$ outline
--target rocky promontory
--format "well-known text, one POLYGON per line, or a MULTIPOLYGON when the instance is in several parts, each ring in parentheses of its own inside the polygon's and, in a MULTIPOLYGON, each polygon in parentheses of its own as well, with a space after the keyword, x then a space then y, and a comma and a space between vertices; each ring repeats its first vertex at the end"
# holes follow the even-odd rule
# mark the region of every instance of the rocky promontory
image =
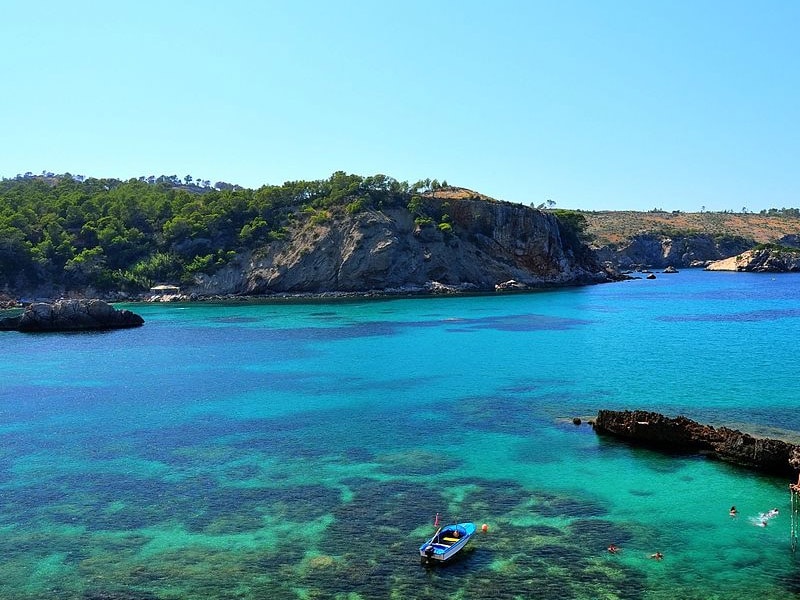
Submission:
POLYGON ((704 425, 682 416, 670 418, 658 413, 646 411, 624 411, 600 410, 594 423, 595 431, 599 434, 611 435, 634 443, 676 452, 698 452, 733 464, 776 475, 792 476, 800 466, 800 446, 781 440, 766 438, 758 438, 734 429, 704 425))
POLYGON ((19 315, 0 319, 0 330, 10 331, 33 332, 99 330, 137 327, 145 324, 142 317, 126 309, 116 309, 104 301, 96 299, 84 300, 71 299, 48 303, 40 302, 31 304, 19 315))
POLYGON ((750 250, 729 258, 713 262, 705 268, 710 271, 736 271, 770 273, 800 272, 800 249, 785 247, 764 247, 750 250))
POLYGON ((277 294, 370 293, 397 294, 476 293, 531 290, 546 287, 570 286, 609 282, 619 278, 615 271, 608 269, 568 226, 553 214, 522 205, 471 197, 464 189, 447 197, 444 192, 422 198, 416 213, 403 206, 384 206, 381 210, 367 209, 356 212, 330 209, 323 218, 298 220, 287 228, 285 236, 259 248, 240 253, 226 265, 210 274, 198 274, 192 283, 181 286, 185 293, 203 297, 228 294, 271 297, 277 294))

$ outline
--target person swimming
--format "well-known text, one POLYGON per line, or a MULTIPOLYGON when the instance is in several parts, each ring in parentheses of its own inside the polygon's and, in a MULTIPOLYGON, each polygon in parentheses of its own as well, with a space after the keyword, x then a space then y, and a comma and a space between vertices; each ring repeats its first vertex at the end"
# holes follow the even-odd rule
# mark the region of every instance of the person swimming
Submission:
POLYGON ((764 513, 759 513, 757 519, 761 522, 760 526, 765 527, 767 522, 771 519, 779 515, 779 510, 776 508, 774 508, 764 513))
POLYGON ((661 552, 657 552, 655 553, 650 555, 650 558, 657 560, 659 560, 663 559, 663 555, 661 552))
POLYGON ((731 506, 729 513, 730 516, 735 517, 737 514, 737 510, 735 506, 731 506))
POLYGON ((619 548, 613 544, 610 544, 608 548, 608 552, 614 554, 618 553, 620 550, 620 548, 619 548))

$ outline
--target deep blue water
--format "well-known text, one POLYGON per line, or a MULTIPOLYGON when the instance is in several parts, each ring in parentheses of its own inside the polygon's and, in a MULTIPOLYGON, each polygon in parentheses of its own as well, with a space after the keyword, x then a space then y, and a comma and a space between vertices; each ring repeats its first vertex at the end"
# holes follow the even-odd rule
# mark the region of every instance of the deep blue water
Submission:
POLYGON ((685 271, 648 280, 521 295, 325 303, 130 305, 147 320, 141 329, 89 334, 0 334, 0 598, 164 599, 195 598, 794 598, 800 589, 797 560, 790 550, 790 507, 786 483, 697 456, 668 456, 597 437, 589 426, 573 426, 572 416, 591 417, 600 409, 647 409, 776 436, 800 436, 796 337, 800 323, 800 276, 685 271), (448 520, 471 520, 489 525, 455 564, 437 570, 420 567, 417 551, 437 511, 448 520), (781 513, 762 529, 750 518, 775 506, 781 513), (624 548, 617 556, 604 551, 610 542, 624 548), (727 514, 733 503, 740 509, 736 519, 727 514))

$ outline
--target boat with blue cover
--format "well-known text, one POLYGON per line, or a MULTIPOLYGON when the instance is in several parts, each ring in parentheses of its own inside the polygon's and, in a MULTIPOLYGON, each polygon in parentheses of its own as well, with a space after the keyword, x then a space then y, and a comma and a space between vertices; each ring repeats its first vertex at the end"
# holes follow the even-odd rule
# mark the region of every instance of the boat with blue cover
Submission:
POLYGON ((461 550, 465 547, 476 531, 476 524, 469 522, 446 525, 438 529, 434 535, 420 546, 419 550, 421 558, 426 562, 436 561, 441 562, 445 562, 451 559, 461 550))

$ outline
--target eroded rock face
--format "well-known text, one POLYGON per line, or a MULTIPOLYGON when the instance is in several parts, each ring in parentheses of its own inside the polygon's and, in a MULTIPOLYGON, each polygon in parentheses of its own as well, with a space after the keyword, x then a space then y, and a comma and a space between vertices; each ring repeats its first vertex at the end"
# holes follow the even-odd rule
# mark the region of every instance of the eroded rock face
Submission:
POLYGON ((495 286, 514 279, 520 289, 599 283, 613 280, 614 274, 606 270, 589 248, 565 234, 556 216, 517 204, 463 199, 447 203, 429 198, 425 200, 428 212, 437 214, 446 211, 448 219, 445 229, 431 223, 417 223, 412 213, 404 209, 367 210, 354 214, 332 213, 329 220, 302 224, 279 240, 234 262, 210 276, 199 276, 190 292, 200 294, 237 294, 254 295, 280 293, 365 292, 379 290, 412 290, 461 289, 473 291, 495 291, 495 286))
POLYGON ((137 327, 144 324, 142 317, 128 310, 118 310, 102 300, 92 299, 88 300, 65 300, 52 303, 36 303, 29 305, 21 315, 0 320, 0 330, 15 330, 23 332, 65 331, 98 330, 137 327))
POLYGON ((640 444, 681 452, 702 452, 724 461, 761 471, 781 475, 793 475, 800 467, 800 447, 785 441, 767 438, 757 438, 737 430, 700 424, 683 416, 670 418, 658 413, 646 411, 622 411, 600 410, 594 424, 596 433, 612 435, 640 444))
POLYGON ((791 272, 800 272, 800 252, 796 251, 792 252, 780 249, 761 249, 759 250, 750 250, 729 258, 713 262, 707 266, 705 270, 716 271, 737 271, 770 273, 791 272))
POLYGON ((600 260, 607 261, 622 269, 630 269, 642 267, 661 268, 672 266, 679 268, 695 267, 735 255, 750 249, 756 242, 735 238, 717 238, 709 234, 701 234, 689 236, 670 236, 655 234, 641 234, 633 237, 622 244, 613 246, 604 246, 597 249, 600 260))

